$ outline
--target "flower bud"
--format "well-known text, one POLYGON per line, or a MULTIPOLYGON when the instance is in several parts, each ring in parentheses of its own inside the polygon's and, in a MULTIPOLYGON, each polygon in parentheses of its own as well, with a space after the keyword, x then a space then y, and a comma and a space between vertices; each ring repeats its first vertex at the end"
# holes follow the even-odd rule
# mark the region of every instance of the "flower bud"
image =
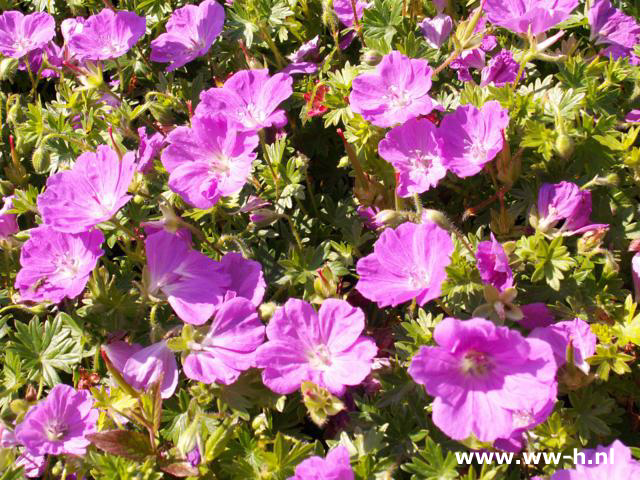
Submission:
POLYGON ((314 289, 318 296, 324 299, 332 297, 337 294, 338 281, 337 277, 333 273, 329 266, 325 265, 322 269, 317 269, 317 276, 314 282, 314 289))
POLYGON ((565 160, 568 160, 572 155, 575 149, 575 145, 573 140, 567 133, 561 132, 557 137, 554 146, 555 151, 565 160))
POLYGON ((175 115, 172 110, 171 105, 172 104, 171 100, 163 97, 159 98, 156 98, 149 103, 149 109, 152 115, 160 124, 165 125, 169 125, 173 124, 175 119, 175 115))
POLYGON ((40 146, 35 149, 32 155, 31 161, 35 172, 39 174, 44 174, 48 172, 51 164, 50 157, 44 146, 40 146))
POLYGON ((393 228, 409 220, 410 212, 392 210, 388 209, 378 212, 375 216, 375 222, 380 225, 393 228))
POLYGON ((375 66, 379 64, 382 58, 382 56, 380 53, 373 50, 367 50, 362 54, 361 58, 361 62, 367 65, 371 66, 375 66))
POLYGON ((0 179, 0 193, 2 196, 6 196, 11 195, 14 191, 15 187, 12 183, 6 180, 0 179))
POLYGON ((267 227, 272 224, 282 216, 270 209, 266 208, 259 208, 252 211, 249 216, 249 220, 259 228, 267 227))
POLYGON ((251 427, 254 431, 256 435, 260 435, 266 431, 269 427, 269 423, 267 418, 265 414, 261 413, 254 418, 251 423, 251 427))
POLYGON ((434 223, 444 229, 451 232, 455 230, 455 227, 449 219, 444 213, 437 210, 429 209, 424 209, 422 217, 422 223, 429 222, 434 223))
POLYGON ((324 425, 329 417, 337 414, 345 408, 343 403, 338 398, 334 396, 327 390, 309 381, 306 381, 301 383, 301 389, 304 403, 313 422, 320 426, 324 425))

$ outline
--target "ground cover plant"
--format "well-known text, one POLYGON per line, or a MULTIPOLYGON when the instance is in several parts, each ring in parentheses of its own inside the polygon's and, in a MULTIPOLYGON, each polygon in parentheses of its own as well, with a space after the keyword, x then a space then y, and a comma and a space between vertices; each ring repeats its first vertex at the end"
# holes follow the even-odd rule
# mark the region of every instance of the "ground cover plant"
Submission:
POLYGON ((640 5, 628 0, 233 0, 224 4, 211 0, 0 0, 0 478, 93 479, 468 479, 640 479, 640 213, 640 5), (510 461, 461 461, 459 453, 510 453, 510 461), (554 462, 527 456, 540 452, 561 454, 554 462))

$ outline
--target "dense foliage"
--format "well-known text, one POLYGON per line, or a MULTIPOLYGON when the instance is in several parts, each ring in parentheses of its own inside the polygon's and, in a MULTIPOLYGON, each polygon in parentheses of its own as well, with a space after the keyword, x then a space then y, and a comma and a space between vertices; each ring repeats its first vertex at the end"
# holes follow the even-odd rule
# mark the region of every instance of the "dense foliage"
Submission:
POLYGON ((0 479, 42 478, 149 479, 184 477, 211 479, 399 479, 640 478, 640 386, 640 252, 640 110, 640 5, 633 1, 387 0, 235 0, 223 5, 211 0, 0 0, 0 254, 0 479), (569 460, 578 452, 616 442, 617 469, 593 473, 569 460), (460 464, 454 453, 479 450, 515 452, 513 464, 460 464), (526 451, 568 454, 556 464, 517 462, 526 451))

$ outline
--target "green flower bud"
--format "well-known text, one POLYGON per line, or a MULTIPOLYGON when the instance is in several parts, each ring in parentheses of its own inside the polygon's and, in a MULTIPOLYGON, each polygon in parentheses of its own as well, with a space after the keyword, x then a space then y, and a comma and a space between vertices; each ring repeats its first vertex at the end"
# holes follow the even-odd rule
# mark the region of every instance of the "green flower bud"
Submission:
POLYGON ((555 151, 565 160, 568 160, 572 155, 575 149, 575 145, 573 140, 570 136, 565 133, 560 133, 557 137, 554 146, 555 151))
POLYGON ((35 172, 39 174, 44 174, 48 172, 51 165, 50 155, 44 146, 40 146, 35 149, 32 155, 31 161, 35 172))
POLYGON ((18 68, 19 60, 14 58, 4 58, 0 60, 0 81, 6 81, 11 80, 14 76, 18 68))

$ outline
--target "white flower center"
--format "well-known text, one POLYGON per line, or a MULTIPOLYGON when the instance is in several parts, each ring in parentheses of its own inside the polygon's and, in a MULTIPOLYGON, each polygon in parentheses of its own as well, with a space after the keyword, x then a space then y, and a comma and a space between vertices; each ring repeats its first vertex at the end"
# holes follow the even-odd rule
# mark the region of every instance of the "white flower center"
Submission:
POLYGON ((398 109, 406 107, 411 101, 410 96, 410 92, 402 89, 394 85, 389 88, 389 92, 384 98, 393 108, 398 109))
POLYGON ((410 154, 413 168, 422 170, 427 171, 432 167, 433 163, 437 160, 437 156, 420 150, 413 150, 410 154))
POLYGON ((60 422, 56 419, 52 419, 45 427, 44 432, 46 436, 49 441, 61 441, 66 434, 68 430, 66 425, 60 422))
POLYGON ((226 155, 222 153, 218 153, 213 155, 211 163, 210 171, 217 175, 223 175, 228 176, 231 171, 231 158, 226 155))
POLYGON ((311 349, 307 353, 307 358, 311 367, 317 370, 325 370, 332 366, 332 356, 330 351, 328 347, 324 344, 320 344, 311 349))
POLYGON ((490 356, 483 352, 479 352, 474 350, 468 350, 462 357, 460 361, 460 369, 463 374, 474 376, 484 376, 492 369, 493 365, 490 356))
POLYGON ((474 164, 478 164, 483 163, 487 160, 487 150, 483 144, 478 142, 474 142, 471 146, 470 151, 470 155, 474 164))
POLYGON ((73 258, 69 253, 66 253, 57 257, 54 261, 58 274, 64 277, 71 278, 75 277, 77 275, 81 265, 81 261, 77 258, 73 258))
POLYGON ((424 289, 428 288, 430 283, 430 276, 428 272, 423 268, 419 267, 414 267, 406 272, 407 281, 408 285, 411 289, 417 290, 424 289))

